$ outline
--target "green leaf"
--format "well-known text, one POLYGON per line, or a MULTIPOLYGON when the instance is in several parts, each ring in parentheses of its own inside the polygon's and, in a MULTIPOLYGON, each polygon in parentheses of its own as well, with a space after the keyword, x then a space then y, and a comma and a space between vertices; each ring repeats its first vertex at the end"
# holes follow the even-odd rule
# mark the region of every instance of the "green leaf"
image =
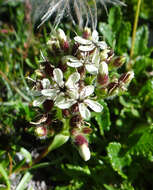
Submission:
POLYGON ((133 132, 129 137, 129 142, 130 146, 129 150, 129 154, 133 155, 142 156, 146 158, 151 161, 153 161, 153 126, 149 127, 145 125, 139 125, 133 132))
POLYGON ((112 31, 116 33, 120 28, 120 25, 122 21, 122 16, 120 7, 112 7, 110 10, 108 17, 108 23, 112 30, 112 31))
POLYGON ((18 185, 16 189, 17 190, 24 190, 26 187, 27 183, 31 180, 32 176, 28 171, 26 174, 25 172, 25 174, 18 185))
POLYGON ((62 134, 57 134, 54 138, 50 146, 49 145, 48 151, 51 151, 58 148, 67 142, 69 138, 70 137, 62 134))
POLYGON ((107 105, 107 103, 102 100, 98 102, 103 106, 103 109, 102 113, 94 113, 93 116, 95 117, 95 121, 96 120, 99 127, 100 133, 103 137, 104 133, 104 131, 109 131, 110 129, 111 122, 110 120, 110 116, 109 109, 107 105))
POLYGON ((37 68, 37 66, 31 63, 31 61, 27 58, 26 57, 25 61, 30 68, 35 69, 37 68))
POLYGON ((116 45, 115 50, 118 52, 116 53, 122 54, 126 52, 127 52, 129 40, 130 35, 131 31, 131 26, 130 22, 122 22, 120 27, 121 29, 118 34, 116 45))
POLYGON ((143 54, 146 54, 148 51, 148 46, 147 48, 148 42, 148 38, 149 34, 148 27, 146 26, 143 26, 139 27, 139 28, 136 33, 135 45, 134 50, 134 54, 135 56, 139 56, 143 54))
POLYGON ((115 34, 113 33, 111 28, 108 24, 102 23, 100 21, 99 25, 99 29, 100 33, 104 36, 104 38, 107 42, 113 49, 114 46, 115 38, 115 34))
POLYGON ((107 148, 108 158, 109 156, 110 162, 111 164, 113 169, 120 175, 125 179, 127 179, 127 175, 123 172, 124 167, 129 166, 131 162, 131 158, 129 154, 121 155, 121 144, 116 142, 112 142, 111 144, 110 142, 107 148))
POLYGON ((9 178, 7 174, 5 169, 3 167, 1 163, 0 165, 0 173, 4 179, 7 186, 7 190, 10 190, 10 183, 9 178))
POLYGON ((140 76, 141 78, 142 74, 144 74, 146 69, 148 68, 146 67, 153 67, 153 59, 146 56, 141 56, 140 58, 135 61, 133 69, 134 69, 134 72, 136 76, 140 76))
POLYGON ((28 151, 24 148, 22 147, 20 150, 21 153, 29 164, 32 164, 32 157, 29 151, 28 151))

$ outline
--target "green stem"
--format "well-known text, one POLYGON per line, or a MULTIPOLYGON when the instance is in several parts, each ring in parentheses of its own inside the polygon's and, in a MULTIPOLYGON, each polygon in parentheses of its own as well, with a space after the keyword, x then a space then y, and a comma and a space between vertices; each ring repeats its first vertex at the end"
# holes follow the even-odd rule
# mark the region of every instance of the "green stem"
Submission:
POLYGON ((134 52, 135 42, 136 33, 138 22, 140 10, 141 0, 138 0, 137 5, 136 13, 134 23, 132 37, 132 42, 130 54, 130 60, 127 66, 127 67, 129 71, 132 67, 132 65, 131 61, 133 57, 134 52))

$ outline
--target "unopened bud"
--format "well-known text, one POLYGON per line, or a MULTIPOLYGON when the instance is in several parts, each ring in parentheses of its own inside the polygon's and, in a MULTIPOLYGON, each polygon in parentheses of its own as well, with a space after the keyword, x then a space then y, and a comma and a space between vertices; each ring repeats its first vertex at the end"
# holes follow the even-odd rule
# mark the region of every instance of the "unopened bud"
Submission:
POLYGON ((69 43, 70 42, 66 41, 62 44, 62 49, 66 52, 69 48, 69 43))
POLYGON ((84 127, 82 130, 82 133, 86 134, 90 134, 92 131, 92 129, 88 127, 84 127))
POLYGON ((110 84, 109 82, 108 89, 108 94, 112 96, 113 96, 117 95, 119 91, 118 87, 118 83, 116 82, 111 82, 110 84))
POLYGON ((126 57, 122 56, 118 56, 120 57, 116 57, 110 62, 112 63, 110 63, 112 67, 114 67, 118 68, 122 66, 125 62, 126 61, 126 57))
POLYGON ((58 40, 56 39, 50 39, 47 43, 48 47, 50 48, 51 52, 55 52, 58 53, 60 50, 60 45, 58 40))
POLYGON ((101 62, 99 66, 99 73, 97 77, 97 79, 98 83, 102 85, 106 85, 108 82, 109 77, 108 76, 108 66, 106 62, 101 62))
POLYGON ((71 108, 72 113, 76 113, 79 112, 79 108, 78 103, 76 103, 72 105, 71 108))
POLYGON ((108 75, 108 67, 107 63, 103 61, 103 63, 102 61, 99 65, 99 73, 102 75, 108 75))
POLYGON ((91 29, 87 27, 85 27, 83 33, 83 38, 88 39, 91 35, 91 29))
POLYGON ((60 42, 61 48, 65 51, 67 51, 69 48, 69 43, 66 36, 64 31, 63 30, 59 28, 57 31, 57 37, 59 40, 59 44, 60 42))
POLYGON ((63 42, 67 41, 67 38, 64 31, 63 30, 59 28, 57 31, 57 34, 58 38, 60 41, 60 42, 64 43, 63 42))
POLYGON ((52 100, 45 100, 45 102, 43 104, 44 109, 46 113, 50 111, 52 108, 54 104, 52 100))
POLYGON ((109 54, 107 54, 111 51, 107 49, 104 49, 104 50, 100 52, 100 56, 101 60, 106 60, 109 56, 109 54))
POLYGON ((70 125, 73 127, 81 126, 80 125, 82 119, 80 115, 76 115, 72 117, 70 121, 70 125))
POLYGON ((70 114, 69 110, 68 109, 64 109, 63 111, 62 109, 62 113, 64 117, 68 117, 70 114))
POLYGON ((119 79, 119 82, 123 82, 124 84, 128 85, 134 77, 134 72, 133 71, 129 71, 129 72, 122 74, 119 79))
POLYGON ((90 158, 90 151, 88 146, 88 142, 84 136, 80 134, 81 135, 77 135, 75 138, 75 144, 77 147, 80 155, 83 159, 84 161, 88 161, 90 158))
POLYGON ((43 70, 39 69, 38 69, 36 70, 35 71, 35 72, 38 77, 42 79, 46 77, 46 76, 43 70))
POLYGON ((40 137, 46 137, 47 133, 47 131, 46 127, 42 126, 40 126, 36 128, 35 131, 36 135, 40 137))

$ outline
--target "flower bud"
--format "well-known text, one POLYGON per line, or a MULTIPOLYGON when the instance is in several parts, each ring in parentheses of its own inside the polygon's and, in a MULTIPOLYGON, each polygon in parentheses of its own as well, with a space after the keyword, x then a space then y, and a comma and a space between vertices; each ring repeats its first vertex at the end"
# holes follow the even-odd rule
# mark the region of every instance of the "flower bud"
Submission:
POLYGON ((88 127, 84 127, 82 130, 82 133, 86 134, 90 134, 92 131, 92 129, 88 127))
POLYGON ((76 113, 79 112, 79 108, 78 103, 76 103, 72 105, 71 108, 72 113, 76 113))
POLYGON ((123 82, 124 84, 128 85, 134 77, 134 72, 133 71, 129 71, 129 72, 122 74, 119 79, 119 82, 123 82))
POLYGON ((99 73, 97 77, 97 79, 98 83, 102 85, 106 85, 108 82, 109 77, 108 76, 108 66, 106 62, 101 62, 99 66, 99 73))
POLYGON ((59 28, 57 31, 57 35, 60 42, 62 43, 68 40, 67 39, 67 38, 64 31, 63 30, 59 28))
POLYGON ((63 111, 62 109, 62 115, 65 117, 69 117, 70 113, 68 109, 64 109, 63 111))
POLYGON ((83 33, 83 38, 88 39, 91 35, 91 29, 87 27, 85 27, 83 33))
POLYGON ((38 79, 42 79, 46 77, 45 72, 43 70, 39 69, 35 70, 35 72, 37 76, 38 77, 40 78, 38 79))
POLYGON ((110 65, 113 67, 118 68, 122 66, 125 62, 126 61, 126 57, 124 56, 117 56, 119 57, 115 57, 111 62, 110 65))
POLYGON ((90 151, 88 146, 88 142, 84 136, 80 134, 81 135, 77 135, 75 138, 75 145, 77 146, 80 156, 85 160, 83 161, 88 161, 90 158, 90 151))
POLYGON ((82 119, 80 115, 76 115, 72 117, 70 121, 70 125, 73 127, 81 126, 80 125, 82 119))
POLYGON ((107 63, 103 61, 103 62, 100 63, 99 68, 99 73, 102 75, 108 75, 108 67, 107 63))
POLYGON ((44 106, 45 113, 49 112, 52 108, 54 104, 52 100, 45 100, 44 104, 43 102, 43 108, 44 106))
POLYGON ((35 131, 36 135, 40 137, 46 137, 47 133, 47 131, 46 127, 42 126, 40 126, 36 128, 35 131))
POLYGON ((48 47, 50 48, 51 52, 54 52, 59 53, 60 51, 60 44, 58 40, 54 37, 50 39, 47 43, 48 47))
POLYGON ((107 49, 104 49, 104 50, 100 52, 100 58, 101 60, 105 60, 109 57, 108 53, 111 51, 107 49))
POLYGON ((59 40, 59 42, 61 45, 63 50, 66 51, 69 49, 69 43, 65 34, 63 30, 59 28, 57 31, 57 36, 59 40))
POLYGON ((118 87, 118 83, 116 82, 112 82, 108 84, 108 94, 112 96, 113 96, 117 95, 119 91, 118 87))

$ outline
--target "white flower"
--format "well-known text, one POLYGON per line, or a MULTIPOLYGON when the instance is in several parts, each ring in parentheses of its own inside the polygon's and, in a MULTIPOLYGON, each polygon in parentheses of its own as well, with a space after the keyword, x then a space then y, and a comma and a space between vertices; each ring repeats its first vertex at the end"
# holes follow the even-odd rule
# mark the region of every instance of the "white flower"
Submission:
MULTIPOLYGON (((48 99, 49 100, 53 99, 49 96, 44 96, 43 93, 44 90, 47 90, 51 88, 51 85, 49 79, 45 78, 41 81, 42 89, 40 90, 36 90, 32 91, 32 93, 34 96, 38 96, 38 98, 37 99, 33 101, 33 106, 38 107, 36 106, 40 106, 42 103, 46 102, 44 101, 48 99)), ((54 96, 55 90, 52 89, 52 93, 54 96)))
POLYGON ((79 111, 82 117, 83 118, 87 120, 89 120, 91 116, 91 114, 88 108, 86 107, 91 107, 89 108, 96 112, 101 112, 103 108, 102 105, 95 101, 88 98, 88 95, 89 97, 92 93, 93 95, 94 90, 94 86, 90 85, 89 85, 85 87, 81 90, 79 100, 79 104, 78 102, 79 107, 79 111))
POLYGON ((35 100, 34 100, 33 104, 34 106, 38 106, 42 104, 46 99, 52 100, 54 101, 54 105, 62 109, 67 109, 71 106, 76 103, 76 98, 77 100, 79 96, 78 91, 78 87, 77 83, 80 79, 80 74, 77 72, 71 74, 66 82, 63 81, 63 72, 59 69, 58 68, 53 70, 53 79, 54 83, 55 84, 51 85, 49 80, 47 79, 43 79, 42 82, 43 89, 40 91, 34 91, 35 93, 37 92, 40 97, 35 100))
POLYGON ((77 72, 71 74, 66 82, 63 81, 63 72, 59 69, 54 69, 53 72, 53 79, 55 83, 52 89, 46 89, 42 91, 42 93, 44 96, 51 97, 52 100, 54 100, 54 105, 62 109, 66 109, 70 107, 71 106, 76 103, 76 99, 77 99, 79 95, 78 92, 78 87, 77 83, 80 79, 80 74, 77 72), (54 90, 54 95, 53 93, 54 90))
POLYGON ((98 73, 98 69, 100 60, 100 57, 98 52, 97 49, 96 49, 93 54, 92 57, 88 57, 90 56, 86 54, 86 51, 85 53, 81 53, 82 58, 80 59, 77 58, 73 56, 67 56, 63 57, 63 61, 66 61, 66 64, 71 67, 76 68, 78 68, 84 66, 87 72, 91 74, 96 75, 98 73))
POLYGON ((94 50, 95 48, 99 48, 99 49, 103 50, 107 48, 107 45, 105 41, 99 41, 99 38, 98 33, 95 29, 92 33, 92 35, 91 40, 85 39, 79 36, 74 37, 74 40, 78 43, 80 44, 79 49, 81 51, 86 52, 94 50))

